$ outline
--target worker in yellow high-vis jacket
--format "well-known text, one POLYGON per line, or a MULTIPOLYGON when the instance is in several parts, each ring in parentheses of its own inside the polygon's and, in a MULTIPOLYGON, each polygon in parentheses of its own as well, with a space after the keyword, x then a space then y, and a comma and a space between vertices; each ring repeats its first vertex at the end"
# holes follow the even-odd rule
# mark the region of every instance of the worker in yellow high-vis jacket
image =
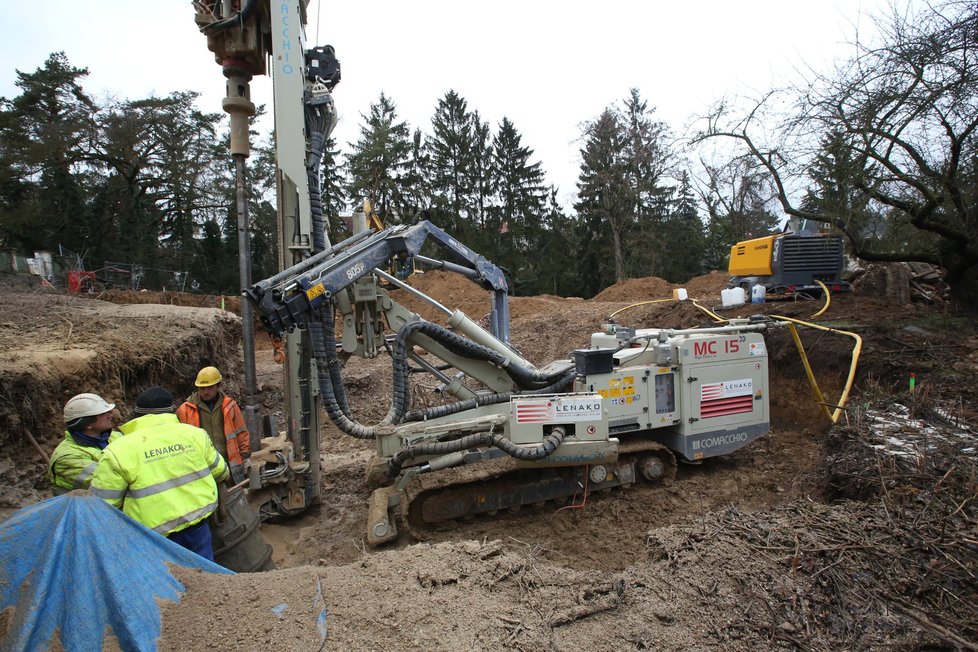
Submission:
POLYGON ((54 496, 65 494, 72 490, 88 488, 93 474, 104 449, 121 434, 113 429, 115 404, 109 403, 98 394, 84 393, 72 397, 65 405, 63 411, 66 428, 63 440, 52 453, 48 470, 48 475, 54 496))
POLYGON ((174 412, 175 407, 172 395, 162 387, 155 386, 146 390, 137 398, 134 411, 139 416, 120 427, 123 436, 105 448, 91 481, 90 493, 102 498, 135 520, 189 549, 213 561, 211 535, 206 519, 218 506, 217 482, 225 480, 229 473, 227 465, 204 430, 179 422, 174 412))

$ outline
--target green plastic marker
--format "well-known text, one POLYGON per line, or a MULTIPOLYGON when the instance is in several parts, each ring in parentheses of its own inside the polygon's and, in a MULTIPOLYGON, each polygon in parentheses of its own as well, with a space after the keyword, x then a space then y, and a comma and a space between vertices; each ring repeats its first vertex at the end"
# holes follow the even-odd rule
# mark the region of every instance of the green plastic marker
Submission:
MULTIPOLYGON (((221 294, 221 301, 220 303, 222 312, 223 311, 225 311, 225 296, 221 294)), ((911 388, 912 390, 912 385, 911 388)))
POLYGON ((916 380, 916 376, 914 372, 910 373, 909 382, 909 388, 911 393, 914 392, 915 388, 916 380))

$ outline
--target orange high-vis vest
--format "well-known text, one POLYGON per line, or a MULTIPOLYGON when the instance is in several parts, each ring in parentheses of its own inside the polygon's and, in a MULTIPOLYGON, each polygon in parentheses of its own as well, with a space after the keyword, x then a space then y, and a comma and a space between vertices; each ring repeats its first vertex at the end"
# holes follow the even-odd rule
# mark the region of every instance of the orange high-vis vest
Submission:
MULTIPOLYGON (((221 408, 223 415, 223 424, 227 450, 228 463, 232 465, 243 465, 243 455, 251 453, 250 442, 250 436, 245 424, 241 410, 235 401, 224 395, 221 408)), ((198 406, 186 400, 178 409, 176 413, 180 422, 199 427, 201 422, 198 406)))

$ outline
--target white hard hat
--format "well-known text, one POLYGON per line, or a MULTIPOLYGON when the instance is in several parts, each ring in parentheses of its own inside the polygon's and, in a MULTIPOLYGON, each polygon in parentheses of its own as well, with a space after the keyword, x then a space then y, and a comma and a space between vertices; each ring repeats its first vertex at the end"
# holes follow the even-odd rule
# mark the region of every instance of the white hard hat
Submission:
POLYGON ((97 394, 91 393, 83 393, 73 397, 67 401, 64 407, 64 419, 67 424, 80 418, 101 415, 114 409, 115 405, 107 402, 97 394))

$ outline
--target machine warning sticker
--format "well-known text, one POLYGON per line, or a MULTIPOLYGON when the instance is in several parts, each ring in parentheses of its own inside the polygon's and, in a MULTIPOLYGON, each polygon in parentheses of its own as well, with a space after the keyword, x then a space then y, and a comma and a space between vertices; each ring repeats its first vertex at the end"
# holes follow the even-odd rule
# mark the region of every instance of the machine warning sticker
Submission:
POLYGON ((596 395, 591 396, 571 397, 556 399, 516 399, 512 401, 517 423, 542 423, 592 421, 602 420, 603 409, 601 397, 596 395))
POLYGON ((766 352, 765 345, 763 341, 759 342, 753 342, 749 344, 748 355, 751 356, 765 356, 766 352))
POLYGON ((701 401, 707 401, 749 395, 753 394, 752 378, 743 379, 704 384, 701 387, 701 401))
POLYGON ((305 291, 306 297, 310 302, 320 296, 325 295, 325 289, 322 283, 318 283, 305 291))

